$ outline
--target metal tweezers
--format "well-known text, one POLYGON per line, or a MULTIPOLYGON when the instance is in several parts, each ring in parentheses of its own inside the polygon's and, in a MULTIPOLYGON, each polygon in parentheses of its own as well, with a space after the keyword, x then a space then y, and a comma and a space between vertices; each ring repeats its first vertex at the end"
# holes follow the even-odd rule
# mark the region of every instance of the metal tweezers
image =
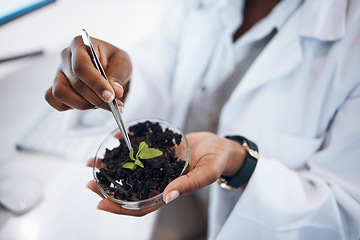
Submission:
MULTIPOLYGON (((127 132, 121 116, 118 105, 117 104, 115 98, 113 101, 108 103, 108 104, 122 135, 129 150, 131 153, 132 146, 127 132)), ((82 37, 84 44, 88 47, 89 47, 92 58, 95 66, 103 77, 109 82, 108 78, 107 77, 97 56, 93 46, 91 42, 90 37, 86 30, 82 28, 82 37)))

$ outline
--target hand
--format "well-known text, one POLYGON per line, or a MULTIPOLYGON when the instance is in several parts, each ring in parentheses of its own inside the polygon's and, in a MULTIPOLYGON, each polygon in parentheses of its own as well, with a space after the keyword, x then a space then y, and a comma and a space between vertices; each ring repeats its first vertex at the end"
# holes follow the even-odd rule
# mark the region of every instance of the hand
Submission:
POLYGON ((61 58, 61 62, 52 85, 46 92, 45 97, 46 101, 53 107, 59 111, 64 111, 73 108, 82 110, 96 108, 110 109, 107 103, 116 98, 119 106, 123 107, 122 101, 127 92, 128 84, 131 76, 132 68, 131 62, 129 56, 123 51, 110 44, 94 38, 92 38, 92 43, 109 80, 109 83, 101 75, 95 67, 85 45, 84 44, 81 37, 77 36, 73 40, 70 46, 62 51, 61 58))
POLYGON ((246 156, 246 152, 238 142, 221 137, 213 133, 207 132, 198 132, 192 133, 186 135, 189 144, 191 157, 191 171, 184 175, 170 182, 164 191, 164 201, 168 203, 178 197, 178 196, 192 193, 202 188, 215 182, 221 175, 228 176, 234 175, 241 168, 246 156))
MULTIPOLYGON (((187 174, 180 177, 171 182, 164 190, 164 202, 168 203, 181 195, 189 194, 206 186, 216 181, 221 175, 230 176, 236 173, 240 168, 244 161, 246 155, 245 151, 239 143, 225 138, 220 137, 215 134, 208 132, 198 132, 186 135, 189 144, 191 156, 191 170, 187 174)), ((98 209, 118 214, 136 216, 142 216, 154 211, 161 207, 161 205, 149 209, 139 210, 130 210, 124 209, 119 205, 107 199, 102 199, 98 205, 98 209)), ((103 196, 99 191, 93 180, 86 186, 103 198, 103 196)), ((92 166, 94 160, 92 159, 88 161, 88 166, 92 166)))

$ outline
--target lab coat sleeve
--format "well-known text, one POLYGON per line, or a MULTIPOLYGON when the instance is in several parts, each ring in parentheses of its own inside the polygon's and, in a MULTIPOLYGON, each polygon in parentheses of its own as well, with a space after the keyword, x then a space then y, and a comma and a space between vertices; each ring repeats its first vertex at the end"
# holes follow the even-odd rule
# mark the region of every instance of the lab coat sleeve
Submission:
MULTIPOLYGON (((246 188, 238 200, 217 236, 216 239, 229 239, 229 233, 239 239, 360 239, 360 146, 360 84, 358 84, 338 110, 325 137, 322 149, 310 157, 306 168, 299 170, 291 169, 278 160, 267 158, 263 156, 258 160, 258 164, 246 188)), ((222 192, 222 197, 229 198, 236 193, 222 192)))

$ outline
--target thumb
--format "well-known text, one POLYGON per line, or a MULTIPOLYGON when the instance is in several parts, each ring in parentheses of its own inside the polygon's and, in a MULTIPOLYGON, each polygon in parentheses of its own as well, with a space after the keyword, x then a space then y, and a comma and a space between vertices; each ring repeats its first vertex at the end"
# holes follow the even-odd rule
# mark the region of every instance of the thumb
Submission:
POLYGON ((211 184, 216 181, 219 177, 216 170, 212 171, 209 167, 197 167, 192 170, 185 175, 181 176, 169 183, 169 184, 165 189, 163 193, 163 199, 166 204, 174 200, 178 197, 182 195, 190 194, 206 186, 211 184))

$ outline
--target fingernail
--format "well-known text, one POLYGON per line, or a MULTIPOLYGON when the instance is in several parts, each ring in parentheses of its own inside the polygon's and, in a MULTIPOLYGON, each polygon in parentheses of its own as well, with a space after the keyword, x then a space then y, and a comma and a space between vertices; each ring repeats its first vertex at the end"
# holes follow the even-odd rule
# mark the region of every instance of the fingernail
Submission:
POLYGON ((121 83, 115 82, 114 83, 114 89, 116 93, 116 96, 121 97, 123 95, 124 91, 123 87, 119 84, 121 83))
POLYGON ((174 200, 178 197, 180 196, 180 194, 178 190, 174 190, 170 192, 166 195, 165 202, 167 204, 174 200))
POLYGON ((110 91, 106 90, 104 90, 102 94, 102 96, 105 102, 106 101, 108 103, 112 101, 115 97, 110 91))
POLYGON ((116 82, 114 82, 114 85, 122 89, 123 89, 123 88, 120 83, 116 82))

